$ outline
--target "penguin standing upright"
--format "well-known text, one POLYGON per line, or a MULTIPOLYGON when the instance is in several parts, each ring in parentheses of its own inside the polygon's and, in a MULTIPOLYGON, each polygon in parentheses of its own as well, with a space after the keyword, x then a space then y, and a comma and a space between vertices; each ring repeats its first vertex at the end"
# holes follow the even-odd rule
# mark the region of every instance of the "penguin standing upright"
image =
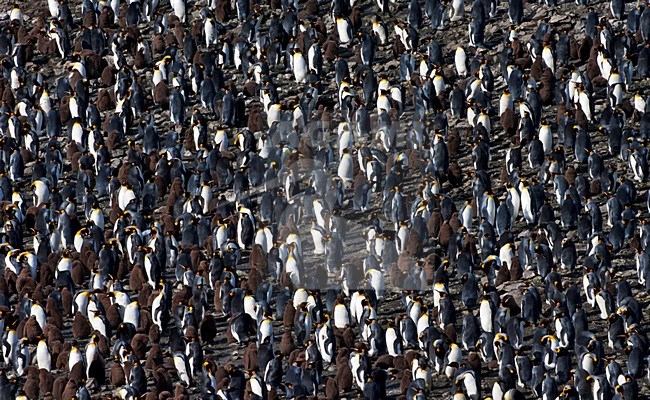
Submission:
MULTIPOLYGON (((171 5, 174 13, 179 19, 182 23, 186 23, 186 1, 184 0, 171 0, 171 5)), ((115 12, 116 16, 117 18, 117 12, 116 14, 115 12)))

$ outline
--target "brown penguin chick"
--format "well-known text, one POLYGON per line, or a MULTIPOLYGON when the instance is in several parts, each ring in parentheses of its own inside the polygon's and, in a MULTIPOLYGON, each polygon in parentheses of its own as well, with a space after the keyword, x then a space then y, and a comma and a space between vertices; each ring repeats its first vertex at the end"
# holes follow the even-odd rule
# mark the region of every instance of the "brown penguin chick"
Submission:
POLYGON ((56 368, 60 370, 65 369, 66 369, 67 371, 70 352, 70 342, 66 342, 56 358, 55 362, 56 368))
POLYGON ((123 367, 120 364, 118 355, 114 355, 114 361, 109 371, 109 381, 112 387, 120 387, 126 383, 126 379, 123 367))
POLYGON ((102 57, 98 55, 91 50, 86 49, 82 51, 81 56, 83 58, 86 69, 86 78, 90 80, 100 78, 103 70, 109 65, 107 61, 102 57))
POLYGON ((294 307, 292 301, 288 302, 285 308, 283 318, 283 323, 284 327, 288 328, 292 328, 294 325, 294 320, 296 312, 296 310, 294 307))
POLYGON ((208 313, 199 324, 199 335, 203 343, 208 343, 212 341, 216 338, 217 332, 216 322, 214 316, 208 313))
POLYGON ((110 7, 104 7, 99 15, 97 24, 99 28, 103 29, 106 28, 110 28, 114 26, 115 16, 113 9, 110 7))
POLYGON ((443 248, 447 248, 453 235, 453 229, 450 224, 446 221, 444 221, 441 226, 440 229, 438 237, 438 241, 439 243, 443 248))
POLYGON ((442 215, 439 208, 435 208, 430 214, 426 224, 428 233, 431 238, 437 238, 442 224, 442 215))
POLYGON ((530 76, 536 80, 536 81, 540 81, 542 76, 543 70, 543 62, 542 57, 537 57, 533 63, 530 69, 530 76))
POLYGON ((374 367, 386 370, 394 367, 393 359, 394 357, 388 354, 383 354, 378 357, 374 364, 374 367))
POLYGON ((523 276, 523 272, 521 268, 520 262, 518 257, 513 257, 512 260, 512 265, 510 268, 510 280, 512 281, 516 281, 520 280, 523 276))
MULTIPOLYGON (((66 147, 66 159, 72 163, 76 154, 77 154, 81 155, 77 144, 75 141, 71 141, 66 147)), ((76 163, 75 168, 79 169, 78 168, 78 163, 76 163)), ((78 161, 78 156, 76 160, 78 161)))
POLYGON ((257 345, 254 343, 250 343, 244 352, 243 359, 243 368, 248 371, 255 371, 259 370, 260 366, 259 365, 258 358, 257 345))
POLYGON ((575 184, 576 176, 577 178, 577 173, 575 169, 572 165, 568 165, 564 175, 565 178, 571 187, 575 184))
POLYGON ((3 92, 2 95, 2 102, 6 104, 11 108, 15 108, 16 104, 15 103, 15 98, 12 90, 11 87, 7 86, 8 87, 5 87, 3 92))
POLYGON ((323 56, 324 60, 330 62, 334 62, 337 58, 339 51, 337 42, 331 38, 328 38, 323 44, 322 48, 323 52, 323 56))
POLYGON ((87 378, 86 376, 86 372, 85 367, 83 362, 77 362, 72 368, 68 376, 70 381, 80 383, 85 379, 87 378))
MULTIPOLYGON (((68 381, 63 389, 63 393, 61 395, 61 399, 71 399, 76 398, 77 390, 77 382, 81 383, 81 379, 78 381, 74 379, 68 377, 68 381)), ((78 363, 74 366, 79 366, 84 363, 78 363)))
MULTIPOLYGON (((454 212, 451 216, 449 223, 454 232, 458 231, 461 227, 462 225, 460 221, 458 216, 458 212, 454 212)), ((465 203, 469 204, 468 202, 465 203)))
POLYGON ((173 35, 174 34, 170 32, 165 35, 164 38, 164 43, 166 48, 173 47, 177 47, 180 45, 179 44, 176 39, 177 38, 173 35))
POLYGON ((393 358, 393 364, 394 368, 401 372, 406 370, 410 368, 410 366, 409 362, 404 355, 398 355, 394 357, 393 358))
POLYGON ((335 379, 336 387, 342 392, 346 392, 351 390, 353 382, 353 378, 351 369, 348 362, 342 362, 337 364, 335 379))
POLYGON ((517 126, 516 115, 513 109, 507 108, 504 112, 500 117, 500 121, 503 128, 509 137, 513 136, 516 132, 517 126))
POLYGON ((153 100, 155 104, 160 106, 165 109, 168 108, 169 98, 169 87, 165 81, 160 81, 155 87, 153 91, 153 100))
POLYGON ((468 354, 467 358, 468 362, 471 367, 476 373, 480 373, 482 364, 481 363, 481 359, 479 355, 475 352, 473 351, 468 354))
POLYGON ((343 343, 345 347, 349 348, 353 348, 355 345, 356 340, 356 336, 354 332, 351 327, 350 328, 349 326, 344 329, 343 334, 343 343))
POLYGON ((263 278, 260 273, 258 268, 251 268, 249 274, 249 276, 245 283, 246 284, 245 289, 247 289, 252 293, 257 293, 257 291, 258 287, 263 280, 263 278))
POLYGON ((148 332, 148 331, 153 324, 154 326, 153 318, 149 310, 145 309, 141 309, 140 314, 140 325, 139 330, 142 332, 148 332))
POLYGON ((595 196, 601 193, 602 193, 602 187, 600 178, 596 178, 590 182, 590 188, 589 188, 591 196, 595 196))
POLYGON ((453 323, 450 323, 445 325, 444 329, 444 333, 451 341, 455 343, 457 340, 457 336, 455 327, 453 323))
POLYGON ((161 34, 156 34, 153 38, 151 46, 152 52, 154 56, 160 55, 164 53, 167 46, 166 47, 164 36, 161 34))
POLYGON ((453 128, 448 136, 446 140, 448 151, 450 157, 454 157, 458 155, 460 151, 461 139, 459 134, 457 128, 453 128))
POLYGON ((290 330, 286 330, 282 336, 280 343, 280 351, 282 355, 287 357, 296 349, 296 345, 295 344, 290 330))
POLYGON ((23 385, 23 390, 28 398, 32 398, 34 399, 39 398, 39 382, 38 377, 34 377, 28 376, 23 385))
POLYGON ((117 329, 121 322, 122 322, 122 318, 119 309, 119 304, 115 303, 106 308, 106 319, 112 329, 117 329))
POLYGON ((589 122, 586 115, 582 109, 581 110, 580 104, 577 104, 576 107, 575 113, 576 125, 582 129, 586 131, 588 127, 589 122))
POLYGON ((497 273, 497 276, 495 282, 495 286, 499 286, 509 281, 510 277, 510 273, 509 268, 507 264, 507 262, 503 261, 502 264, 497 273))
POLYGON ((339 390, 336 379, 331 377, 328 377, 326 382, 325 391, 325 396, 327 400, 339 400, 339 390))
POLYGON ((307 0, 305 4, 305 8, 304 10, 305 14, 311 16, 315 16, 319 15, 319 5, 317 0, 307 0))
POLYGON ((106 146, 110 153, 111 152, 118 147, 121 143, 120 134, 118 131, 114 130, 110 132, 109 132, 108 136, 106 140, 106 146))
POLYGON ((165 393, 164 397, 162 396, 158 387, 154 386, 147 392, 145 397, 144 400, 160 400, 167 399, 171 397, 171 394, 168 392, 163 392, 165 393))
POLYGON ((115 106, 114 102, 110 95, 109 91, 106 89, 99 89, 98 96, 95 104, 98 110, 102 112, 113 110, 115 106))
MULTIPOLYGON (((43 334, 47 341, 48 345, 53 346, 57 341, 62 343, 65 341, 62 333, 60 329, 55 325, 52 317, 48 317, 46 325, 43 334)), ((52 348, 52 352, 59 353, 52 348)))
POLYGON ((74 260, 72 263, 71 275, 73 283, 80 286, 87 281, 87 270, 85 266, 78 260, 74 260))
POLYGON ((177 400, 189 400, 189 395, 186 388, 183 386, 179 384, 177 384, 174 390, 174 399, 177 400))
POLYGON ((226 23, 230 18, 231 7, 230 6, 230 1, 226 0, 217 0, 214 11, 215 19, 221 23, 226 23))
POLYGON ((423 250, 423 243, 421 237, 415 230, 411 229, 407 237, 406 242, 406 246, 405 251, 414 257, 418 258, 422 256, 423 250))
POLYGON ((140 264, 136 264, 133 268, 131 273, 129 277, 129 283, 132 290, 138 291, 142 290, 144 284, 147 280, 143 268, 140 264))
POLYGON ((138 303, 140 307, 147 307, 148 298, 152 295, 153 291, 153 289, 149 283, 145 282, 143 285, 143 287, 138 295, 138 303))
POLYGON ((32 316, 27 319, 23 329, 23 336, 27 338, 30 343, 37 342, 39 337, 41 337, 43 333, 42 329, 35 316, 32 316))
POLYGON ((449 182, 452 186, 457 187, 462 186, 463 182, 463 175, 462 170, 458 164, 456 160, 451 161, 448 169, 448 173, 447 178, 449 182))
POLYGON ((134 354, 140 359, 146 359, 147 348, 149 341, 149 339, 147 335, 141 333, 137 333, 131 341, 131 346, 134 354))
POLYGON ((554 101, 555 77, 551 69, 547 67, 543 71, 540 84, 539 94, 543 105, 551 105, 554 101))
POLYGON ((64 375, 55 379, 52 390, 53 397, 58 400, 61 400, 63 395, 63 391, 64 391, 67 384, 67 377, 64 375))
POLYGON ((148 64, 145 57, 143 49, 139 49, 136 53, 134 57, 134 68, 138 70, 140 70, 144 69, 148 67, 148 64))
POLYGON ((155 370, 163 364, 163 360, 164 356, 161 348, 159 344, 154 344, 150 349, 147 354, 145 365, 145 368, 149 370, 155 370))
POLYGON ((181 21, 175 21, 173 26, 173 30, 172 30, 177 42, 180 44, 184 42, 184 38, 187 33, 183 27, 181 21))
POLYGON ((251 254, 249 258, 249 262, 251 267, 257 269, 259 274, 260 274, 262 278, 266 276, 267 266, 268 262, 267 257, 261 245, 255 244, 251 249, 251 254))
POLYGON ((61 299, 62 309, 66 316, 71 316, 72 314, 73 295, 72 294, 68 288, 62 288, 60 289, 61 293, 61 299))
POLYGON ((54 381, 55 379, 53 374, 45 369, 39 369, 38 383, 39 391, 44 394, 52 392, 53 388, 54 381))
POLYGON ((606 81, 601 75, 600 69, 597 60, 591 57, 587 63, 586 73, 590 80, 594 81, 595 86, 601 87, 606 85, 606 81))
POLYGON ((81 339, 85 339, 89 337, 91 333, 91 326, 86 317, 85 318, 78 310, 75 314, 72 325, 72 333, 74 338, 79 340, 81 339))
POLYGON ((583 63, 588 61, 590 57, 592 46, 593 48, 593 42, 591 38, 587 35, 585 35, 580 43, 579 47, 578 48, 578 56, 579 58, 583 63))
MULTIPOLYGON (((28 268, 23 268, 17 277, 16 282, 16 290, 20 293, 28 292, 34 294, 41 293, 35 291, 37 285, 35 280, 30 276, 30 272, 28 268)), ((24 260, 19 256, 18 262, 22 262, 24 260)))

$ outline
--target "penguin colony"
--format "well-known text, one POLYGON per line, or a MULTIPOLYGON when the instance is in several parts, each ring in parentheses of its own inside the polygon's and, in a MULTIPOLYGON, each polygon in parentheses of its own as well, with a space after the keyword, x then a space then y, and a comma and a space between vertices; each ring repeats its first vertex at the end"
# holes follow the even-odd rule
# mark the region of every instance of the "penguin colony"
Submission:
POLYGON ((262 1, 44 0, 9 7, 0 20, 0 191, 2 227, 0 249, 0 399, 333 399, 346 398, 419 400, 429 398, 516 400, 525 398, 599 400, 645 398, 650 393, 649 346, 646 329, 650 268, 650 195, 648 182, 650 9, 621 0, 529 3, 523 1, 351 0, 262 1))

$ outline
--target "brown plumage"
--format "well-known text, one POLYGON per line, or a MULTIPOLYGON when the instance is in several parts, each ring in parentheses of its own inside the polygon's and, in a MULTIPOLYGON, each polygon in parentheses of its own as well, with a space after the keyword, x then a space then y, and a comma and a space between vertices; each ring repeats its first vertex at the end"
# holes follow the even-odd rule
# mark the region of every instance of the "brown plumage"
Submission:
POLYGON ((511 108, 507 108, 501 116, 500 119, 501 124, 504 130, 509 136, 514 136, 517 126, 516 116, 514 110, 511 108))
POLYGON ((596 196, 602 192, 602 187, 600 178, 596 178, 590 182, 590 188, 589 188, 591 196, 596 196))
MULTIPOLYGON (((149 283, 147 282, 143 283, 143 287, 138 295, 138 303, 140 307, 147 307, 148 299, 153 293, 153 289, 149 283)), ((149 312, 146 310, 142 310, 147 312, 149 312)))
POLYGON ((449 221, 449 224, 454 232, 458 231, 462 225, 459 219, 458 214, 459 213, 455 212, 454 213, 453 212, 449 221))
POLYGON ((337 384, 337 380, 335 378, 329 377, 328 377, 326 382, 325 391, 325 397, 329 400, 338 400, 339 398, 339 388, 337 384))
POLYGON ((290 330, 286 330, 284 334, 282 336, 280 343, 280 351, 283 356, 289 356, 294 349, 295 351, 296 346, 295 344, 290 330))
POLYGON ((169 32, 168 34, 164 36, 164 44, 166 48, 169 47, 176 47, 180 44, 177 41, 177 40, 173 33, 169 32))
POLYGON ((133 268, 131 273, 129 277, 129 282, 131 289, 137 291, 142 290, 143 286, 147 279, 142 266, 140 264, 136 264, 133 268))
POLYGON ((71 276, 73 281, 76 285, 82 285, 87 279, 87 270, 85 266, 78 260, 74 260, 72 264, 71 276))
POLYGON ((448 222, 444 221, 441 226, 438 237, 438 241, 440 245, 444 248, 447 248, 449 244, 451 238, 453 234, 453 230, 451 226, 448 222))
POLYGON ((431 213, 427 221, 427 230, 430 238, 437 238, 442 224, 442 215, 439 208, 435 208, 431 213))
POLYGON ((512 266, 510 266, 510 280, 512 281, 516 281, 522 278, 523 274, 520 263, 518 257, 513 257, 512 262, 512 266))
POLYGON ((578 48, 578 55, 579 59, 583 62, 585 62, 589 59, 593 45, 593 42, 591 38, 587 35, 585 35, 582 40, 578 48))
POLYGON ((96 106, 99 111, 108 111, 114 109, 115 105, 113 100, 110 95, 109 91, 106 89, 100 89, 98 95, 96 102, 96 106))
POLYGON ((28 376, 23 385, 23 390, 28 398, 39 398, 39 381, 38 377, 34 377, 28 376))
POLYGON ((323 53, 323 57, 325 61, 331 62, 335 60, 338 53, 338 47, 337 42, 331 39, 327 39, 323 44, 322 49, 323 53))
POLYGON ((250 371, 259 371, 260 366, 259 365, 258 358, 257 345, 254 343, 250 343, 244 352, 243 359, 243 366, 245 370, 250 371))
POLYGON ((418 233, 413 230, 410 230, 406 240, 406 246, 405 251, 409 254, 413 256, 418 258, 422 255, 423 251, 423 244, 422 239, 418 233))
POLYGON ((78 310, 75 314, 72 325, 72 334, 75 339, 85 339, 89 337, 91 332, 91 326, 87 319, 78 310))
POLYGON ((530 76, 534 78, 536 81, 540 81, 542 76, 543 70, 543 62, 542 57, 537 57, 533 63, 530 69, 530 76))
POLYGON ((349 363, 345 362, 337 364, 335 380, 336 386, 341 392, 349 391, 352 387, 353 379, 352 372, 350 368, 349 363))
POLYGON ((44 394, 52 392, 55 378, 51 372, 44 369, 40 369, 38 379, 38 386, 40 393, 44 394))
POLYGON ((31 342, 33 343, 38 341, 38 338, 42 336, 43 332, 38 322, 37 321, 35 316, 31 316, 26 322, 24 326, 23 332, 23 336, 27 338, 31 342))
POLYGON ((509 281, 510 277, 510 273, 509 268, 507 264, 507 262, 503 261, 502 264, 501 268, 498 270, 496 280, 495 279, 495 284, 497 287, 509 281))
MULTIPOLYGON (((85 366, 83 362, 77 362, 72 368, 68 376, 70 382, 71 381, 77 383, 81 383, 83 379, 86 379, 86 371, 85 366)), ((69 397, 65 397, 63 398, 67 398, 69 397)))
POLYGON ((131 346, 135 355, 141 360, 146 358, 147 347, 149 342, 149 337, 146 335, 141 333, 137 333, 131 341, 131 346))
POLYGON ((216 322, 213 315, 209 314, 204 316, 203 320, 199 324, 199 334, 201 339, 203 343, 208 343, 212 341, 216 338, 217 333, 216 322))
POLYGON ((64 391, 67 384, 67 377, 65 376, 61 376, 57 378, 56 378, 53 384, 52 393, 53 397, 58 400, 61 400, 63 395, 63 391, 64 391))
POLYGON ((450 157, 454 157, 459 154, 460 149, 462 141, 461 140, 460 135, 457 128, 453 128, 450 132, 446 140, 448 151, 450 157))
POLYGON ((109 28, 113 26, 114 26, 115 15, 111 7, 104 7, 101 12, 98 19, 98 23, 97 24, 99 28, 109 28))
POLYGON ((289 328, 293 327, 294 325, 294 320, 296 312, 296 310, 294 307, 292 302, 288 302, 285 308, 283 318, 283 323, 284 327, 289 328))
POLYGON ((158 34, 153 37, 151 48, 154 56, 163 54, 164 53, 166 48, 165 39, 163 35, 162 34, 158 34))
POLYGON ((570 185, 574 185, 577 175, 577 173, 575 169, 572 165, 568 165, 564 175, 565 178, 569 184, 570 185))
POLYGON ((145 364, 145 368, 149 370, 156 370, 158 366, 162 365, 163 361, 163 354, 160 345, 156 344, 149 349, 147 356, 145 364))

